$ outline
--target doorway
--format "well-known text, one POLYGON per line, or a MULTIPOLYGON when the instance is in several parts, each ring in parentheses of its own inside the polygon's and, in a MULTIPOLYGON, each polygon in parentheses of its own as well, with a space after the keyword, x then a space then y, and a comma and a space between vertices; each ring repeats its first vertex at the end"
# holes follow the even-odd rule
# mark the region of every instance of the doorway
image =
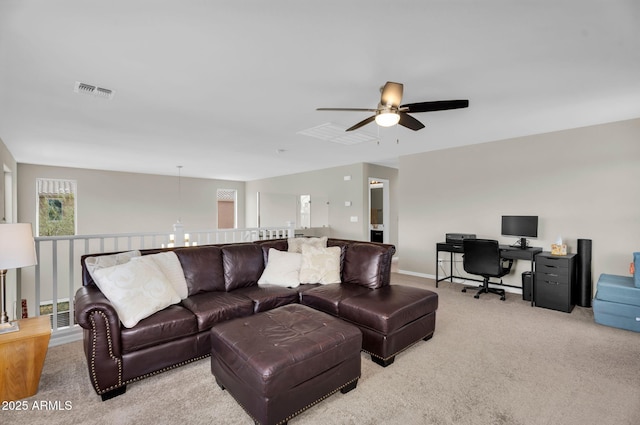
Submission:
POLYGON ((390 237, 390 215, 389 211, 390 207, 389 194, 389 180, 379 178, 369 177, 368 181, 369 185, 369 233, 370 241, 375 242, 389 243, 390 237))
POLYGON ((217 229, 233 229, 237 227, 237 191, 233 189, 217 189, 217 229))

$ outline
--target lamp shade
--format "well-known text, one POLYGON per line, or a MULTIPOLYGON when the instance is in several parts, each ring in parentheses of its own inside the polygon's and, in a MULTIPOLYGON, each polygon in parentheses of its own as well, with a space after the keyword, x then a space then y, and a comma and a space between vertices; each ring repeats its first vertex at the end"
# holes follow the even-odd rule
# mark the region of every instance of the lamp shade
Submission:
POLYGON ((380 112, 375 116, 375 120, 378 125, 384 127, 390 127, 397 124, 400 119, 400 114, 393 112, 380 112))
POLYGON ((13 269, 30 266, 37 264, 37 260, 34 241, 31 224, 29 223, 14 223, 10 224, 0 224, 0 270, 13 269))

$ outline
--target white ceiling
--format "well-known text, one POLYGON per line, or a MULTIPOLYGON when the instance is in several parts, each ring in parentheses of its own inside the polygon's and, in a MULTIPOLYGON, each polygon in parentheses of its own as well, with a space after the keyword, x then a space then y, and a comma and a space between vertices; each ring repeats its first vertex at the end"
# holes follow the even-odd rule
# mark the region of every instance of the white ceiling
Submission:
POLYGON ((636 0, 418 0, 408 1, 350 0, 295 1, 235 0, 216 1, 176 0, 1 0, 0 5, 0 137, 18 162, 146 173, 175 175, 180 164, 183 176, 249 180, 361 162, 393 164, 401 155, 640 117, 640 2, 636 0), (428 126, 416 132, 400 127, 380 129, 373 123, 358 130, 374 137, 373 141, 346 146, 297 133, 327 123, 346 128, 367 117, 367 113, 315 111, 317 107, 376 107, 380 88, 387 80, 404 83, 404 103, 452 99, 470 99, 470 108, 413 115, 428 126), (76 80, 116 91, 112 100, 73 93, 76 80))

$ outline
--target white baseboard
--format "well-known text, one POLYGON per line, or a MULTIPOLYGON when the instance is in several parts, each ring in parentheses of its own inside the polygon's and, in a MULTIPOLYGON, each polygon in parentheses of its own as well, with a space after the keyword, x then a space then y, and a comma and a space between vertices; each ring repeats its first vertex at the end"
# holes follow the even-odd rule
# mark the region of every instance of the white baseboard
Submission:
POLYGON ((52 333, 51 338, 49 343, 49 347, 51 347, 81 340, 83 336, 83 330, 79 325, 75 325, 69 328, 60 330, 52 333))

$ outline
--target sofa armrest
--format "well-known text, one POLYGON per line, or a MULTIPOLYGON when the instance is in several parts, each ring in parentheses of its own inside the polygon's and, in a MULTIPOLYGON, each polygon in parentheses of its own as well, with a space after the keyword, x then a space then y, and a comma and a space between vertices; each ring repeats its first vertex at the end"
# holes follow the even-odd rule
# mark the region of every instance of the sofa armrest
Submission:
POLYGON ((85 329, 92 329, 91 315, 97 311, 102 311, 114 329, 119 329, 120 320, 114 307, 96 285, 87 285, 78 289, 75 295, 74 309, 76 323, 85 329))
POLYGON ((105 394, 124 385, 122 378, 122 350, 120 326, 120 321, 115 309, 111 303, 95 285, 89 285, 79 288, 75 295, 75 315, 76 323, 84 329, 83 342, 90 378, 95 390, 99 394, 105 394))

